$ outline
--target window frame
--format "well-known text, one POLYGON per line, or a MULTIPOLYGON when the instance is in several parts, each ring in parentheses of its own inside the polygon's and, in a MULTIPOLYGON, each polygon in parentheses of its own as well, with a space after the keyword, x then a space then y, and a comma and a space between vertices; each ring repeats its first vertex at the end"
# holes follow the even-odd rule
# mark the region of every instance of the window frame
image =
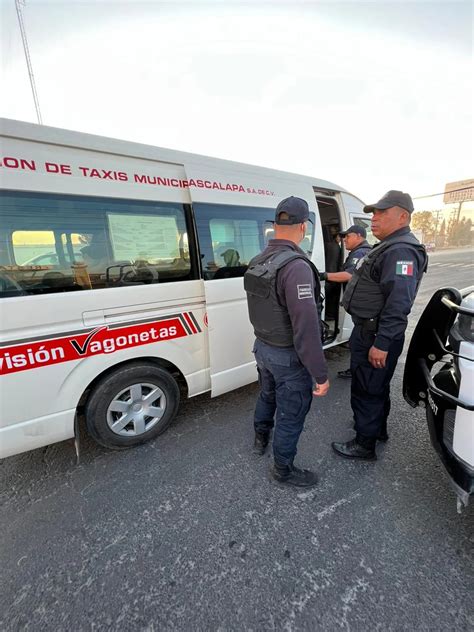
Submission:
MULTIPOLYGON (((209 277, 205 276, 210 273, 204 269, 204 259, 207 255, 206 248, 213 253, 212 240, 212 235, 210 227, 212 219, 233 220, 255 220, 257 223, 260 248, 259 253, 266 247, 269 241, 265 237, 265 229, 269 224, 274 225, 275 211, 273 207, 256 206, 203 202, 193 202, 193 215, 199 251, 200 267, 201 278, 205 281, 220 280, 213 277, 209 277), (200 224, 204 220, 206 224, 206 230, 204 235, 200 224), (238 212, 247 211, 243 216, 239 216, 238 212), (203 242, 206 242, 209 246, 203 249, 203 242), (268 216, 264 218, 261 217, 264 211, 268 216), (210 214, 211 209, 215 209, 215 214, 210 214), (256 213, 256 216, 249 215, 252 211, 256 213)), ((310 259, 314 248, 316 233, 316 213, 311 210, 308 222, 311 226, 311 250, 305 251, 310 259)), ((223 268, 227 266, 220 266, 214 273, 223 268)), ((243 267, 248 264, 242 264, 243 267)))
POLYGON ((51 247, 51 253, 57 256, 58 264, 49 266, 51 271, 61 272, 58 268, 62 266, 68 269, 72 266, 71 255, 75 259, 71 235, 81 234, 82 224, 86 224, 89 218, 91 222, 90 232, 95 229, 104 236, 105 253, 110 264, 114 262, 111 238, 111 228, 108 218, 108 214, 121 214, 133 217, 133 213, 155 216, 159 216, 159 207, 168 208, 172 217, 174 209, 178 227, 182 224, 187 235, 187 247, 189 251, 189 269, 183 277, 167 278, 157 282, 136 282, 136 286, 156 285, 201 279, 201 270, 191 205, 177 202, 63 194, 44 192, 35 192, 4 189, 1 198, 8 198, 0 207, 0 238, 4 253, 0 265, 6 277, 12 276, 22 290, 15 294, 13 290, 2 292, 0 298, 9 298, 13 296, 33 296, 68 292, 73 289, 84 291, 125 287, 126 283, 113 283, 107 273, 113 265, 107 265, 100 274, 105 283, 104 287, 79 284, 74 273, 64 276, 68 282, 61 286, 41 286, 43 275, 37 276, 38 282, 33 282, 37 272, 49 272, 39 265, 37 270, 32 272, 31 277, 21 278, 21 267, 26 264, 17 264, 17 255, 13 241, 13 235, 18 231, 35 232, 35 226, 40 223, 40 218, 32 222, 33 228, 26 226, 29 215, 33 215, 35 207, 51 207, 51 218, 38 226, 38 232, 53 232, 54 243, 51 247), (75 214, 86 211, 91 215, 83 217, 74 225, 75 214))

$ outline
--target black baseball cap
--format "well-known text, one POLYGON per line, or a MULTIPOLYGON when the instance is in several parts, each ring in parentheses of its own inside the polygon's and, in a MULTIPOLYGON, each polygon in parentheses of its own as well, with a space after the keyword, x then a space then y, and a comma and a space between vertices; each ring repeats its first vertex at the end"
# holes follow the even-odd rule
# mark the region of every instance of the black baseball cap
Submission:
POLYGON ((397 190, 390 190, 376 203, 370 205, 366 205, 363 209, 365 213, 369 213, 374 212, 375 209, 380 210, 385 210, 397 206, 403 208, 411 214, 414 210, 413 202, 411 196, 407 193, 397 190))
POLYGON ((358 225, 352 225, 346 230, 338 233, 342 237, 343 237, 350 233, 358 234, 359 235, 365 239, 367 237, 367 233, 365 227, 358 225))
POLYGON ((304 223, 309 219, 309 208, 308 204, 305 200, 298 197, 290 196, 280 201, 276 209, 275 216, 275 223, 279 225, 292 225, 304 223), (289 219, 279 219, 279 215, 283 212, 287 213, 289 219))

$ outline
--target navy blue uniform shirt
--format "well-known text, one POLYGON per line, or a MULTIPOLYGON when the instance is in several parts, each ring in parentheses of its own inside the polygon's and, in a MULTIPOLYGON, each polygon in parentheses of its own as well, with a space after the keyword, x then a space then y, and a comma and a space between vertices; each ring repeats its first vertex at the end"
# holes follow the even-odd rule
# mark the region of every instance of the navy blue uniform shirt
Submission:
MULTIPOLYGON (((385 298, 385 303, 379 317, 378 329, 374 345, 378 350, 387 351, 391 341, 402 338, 407 327, 408 317, 416 296, 417 287, 425 266, 425 255, 417 249, 407 244, 393 244, 377 257, 372 273, 372 278, 379 283, 382 292, 385 298)), ((386 239, 409 233, 410 227, 404 227, 389 235, 386 239)))
POLYGON ((351 274, 353 273, 359 260, 363 258, 371 248, 370 244, 365 240, 354 249, 350 251, 344 263, 343 267, 343 271, 347 272, 351 274))
MULTIPOLYGON (((285 266, 278 272, 277 281, 277 293, 279 301, 288 311, 292 326, 294 347, 299 358, 317 384, 321 384, 327 381, 327 368, 321 341, 320 325, 314 292, 315 281, 312 269, 303 259, 296 259, 285 266)), ((307 255, 295 244, 289 240, 279 239, 270 239, 266 251, 289 249, 302 254, 307 260, 307 255)))

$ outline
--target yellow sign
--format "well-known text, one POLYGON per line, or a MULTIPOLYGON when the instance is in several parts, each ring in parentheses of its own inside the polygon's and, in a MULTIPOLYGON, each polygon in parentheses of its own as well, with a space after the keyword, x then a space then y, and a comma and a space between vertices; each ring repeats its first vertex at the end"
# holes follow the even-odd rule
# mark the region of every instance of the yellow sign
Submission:
POLYGON ((449 183, 445 185, 445 191, 443 200, 445 204, 467 201, 474 201, 474 179, 470 179, 466 180, 449 183))

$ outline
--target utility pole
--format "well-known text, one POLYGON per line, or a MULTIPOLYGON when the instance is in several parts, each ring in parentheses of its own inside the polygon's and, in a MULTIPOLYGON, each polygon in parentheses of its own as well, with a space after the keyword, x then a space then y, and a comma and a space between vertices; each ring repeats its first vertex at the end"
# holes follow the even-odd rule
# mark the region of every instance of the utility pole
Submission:
POLYGON ((36 89, 30 55, 28 46, 26 33, 22 13, 22 5, 25 6, 25 0, 15 0, 15 2, 18 19, 23 45, 27 65, 34 102, 38 121, 39 124, 42 124, 42 119, 40 110, 39 101, 36 89))
POLYGON ((443 211, 441 210, 436 210, 431 212, 433 213, 431 214, 436 215, 436 220, 434 232, 436 236, 438 227, 439 219, 439 215, 443 213, 443 211))
POLYGON ((436 246, 438 246, 440 242, 440 237, 438 234, 438 230, 439 218, 440 214, 443 215, 443 210, 437 210, 432 212, 433 215, 436 215, 436 220, 434 232, 434 242, 436 246))

